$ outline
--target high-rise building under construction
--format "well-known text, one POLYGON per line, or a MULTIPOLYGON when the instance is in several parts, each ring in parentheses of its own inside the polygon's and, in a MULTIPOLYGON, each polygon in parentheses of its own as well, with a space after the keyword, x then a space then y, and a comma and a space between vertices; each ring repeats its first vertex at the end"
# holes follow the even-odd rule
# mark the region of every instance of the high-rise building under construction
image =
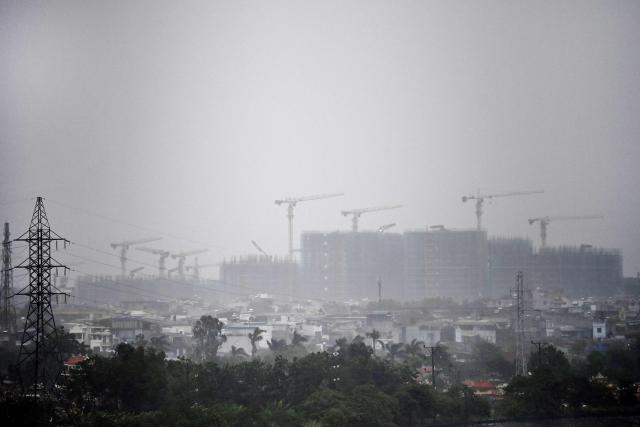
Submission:
POLYGON ((379 282, 381 285, 381 294, 383 298, 401 299, 404 279, 404 254, 403 235, 396 233, 385 233, 369 231, 355 232, 337 232, 306 232, 302 234, 301 277, 301 285, 306 292, 318 297, 340 300, 353 299, 362 299, 377 300, 379 295, 379 282))

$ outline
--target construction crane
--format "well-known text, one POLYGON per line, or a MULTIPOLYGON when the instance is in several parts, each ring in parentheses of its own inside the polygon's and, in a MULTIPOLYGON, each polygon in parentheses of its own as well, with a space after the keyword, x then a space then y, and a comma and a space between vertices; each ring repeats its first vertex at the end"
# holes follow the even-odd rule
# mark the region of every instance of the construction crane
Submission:
POLYGON ((361 215, 365 213, 375 212, 385 210, 397 209, 402 207, 402 205, 395 205, 391 206, 384 206, 365 208, 349 210, 341 212, 343 216, 352 215, 352 231, 357 233, 358 229, 358 222, 361 215))
POLYGON ((166 258, 170 256, 170 252, 160 249, 145 247, 136 247, 137 250, 153 254, 154 255, 159 255, 158 264, 159 277, 164 277, 165 270, 166 270, 165 266, 165 262, 166 258))
POLYGON ((256 241, 252 240, 251 241, 252 245, 262 254, 266 257, 268 258, 269 256, 269 254, 264 251, 256 241))
POLYGON ((112 243, 110 245, 112 249, 120 248, 121 277, 125 277, 126 271, 126 256, 128 251, 131 246, 161 240, 161 237, 156 237, 154 238, 145 238, 136 240, 124 241, 120 242, 112 243))
POLYGON ((129 277, 130 279, 134 279, 136 273, 137 273, 144 269, 144 266, 143 266, 136 268, 129 271, 129 277))
POLYGON ((524 191, 503 193, 491 194, 480 194, 479 191, 476 195, 462 196, 462 202, 466 202, 469 200, 476 200, 477 231, 482 229, 482 223, 483 205, 484 201, 488 199, 492 199, 502 197, 507 197, 524 195, 539 194, 545 192, 542 190, 533 190, 531 191, 524 191))
POLYGON ((199 280, 200 276, 199 275, 199 270, 202 268, 218 266, 220 266, 220 263, 202 264, 201 266, 198 262, 198 258, 196 256, 195 260, 194 265, 188 265, 184 267, 187 272, 191 270, 193 270, 193 275, 196 280, 199 280))
POLYGON ((389 223, 391 224, 386 224, 379 227, 378 230, 379 233, 383 233, 387 230, 395 226, 397 224, 395 223, 389 223))
POLYGON ((289 231, 288 235, 289 239, 289 256, 293 259, 293 227, 294 209, 297 203, 308 201, 324 199, 336 197, 343 196, 343 193, 336 193, 334 194, 323 194, 308 196, 288 198, 281 199, 275 200, 275 204, 279 206, 283 204, 287 204, 287 209, 288 227, 289 231))
POLYGON ((548 216, 528 219, 529 224, 531 225, 538 222, 540 226, 540 230, 541 248, 546 247, 547 239, 547 232, 549 223, 553 221, 581 220, 596 219, 602 219, 604 216, 596 215, 589 215, 587 216, 562 216, 550 217, 548 216))
POLYGON ((187 251, 171 255, 172 258, 178 260, 178 264, 177 268, 172 270, 172 271, 177 269, 180 280, 184 280, 184 265, 186 257, 206 252, 209 250, 205 249, 198 249, 196 250, 187 251))

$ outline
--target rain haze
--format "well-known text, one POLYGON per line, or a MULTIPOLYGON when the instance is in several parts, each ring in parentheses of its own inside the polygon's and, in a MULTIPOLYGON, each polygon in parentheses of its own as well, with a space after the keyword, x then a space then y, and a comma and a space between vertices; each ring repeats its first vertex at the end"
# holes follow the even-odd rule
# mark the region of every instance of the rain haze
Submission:
POLYGON ((475 227, 474 203, 461 203, 463 194, 544 189, 544 194, 498 199, 486 204, 483 224, 491 236, 526 236, 539 246, 538 227, 527 224, 527 218, 550 215, 603 215, 601 220, 563 222, 549 225, 549 245, 579 245, 583 243, 622 250, 627 277, 640 270, 639 120, 640 90, 640 4, 634 1, 526 2, 499 1, 207 2, 37 2, 1 1, 0 6, 0 139, 3 161, 0 170, 0 204, 14 234, 27 228, 35 195, 44 195, 53 227, 70 239, 108 250, 108 243, 162 233, 167 250, 210 249, 200 259, 212 262, 253 251, 252 239, 271 253, 287 253, 286 208, 272 203, 282 197, 341 192, 343 197, 305 203, 296 208, 294 243, 298 247, 300 230, 349 230, 350 222, 340 210, 400 203, 404 208, 363 216, 360 227, 368 230, 395 221, 398 231, 440 224, 453 228, 475 227))
POLYGON ((640 0, 545 0, 157 1, 0 1, 0 225, 4 224, 0 252, 0 415, 1 425, 294 427, 561 426, 623 426, 640 422, 640 0))

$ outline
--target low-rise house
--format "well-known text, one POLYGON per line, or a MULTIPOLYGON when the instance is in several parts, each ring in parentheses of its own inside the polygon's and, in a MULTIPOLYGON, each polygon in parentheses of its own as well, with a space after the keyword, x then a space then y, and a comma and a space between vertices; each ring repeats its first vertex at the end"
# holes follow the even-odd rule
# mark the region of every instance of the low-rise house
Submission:
POLYGON ((441 329, 439 324, 433 323, 425 323, 420 325, 402 326, 400 330, 399 342, 408 343, 415 339, 424 342, 425 345, 430 346, 436 345, 437 343, 441 341, 441 329))
POLYGON ((119 317, 110 319, 113 345, 117 345, 121 343, 134 343, 138 335, 142 335, 148 340, 151 336, 160 335, 161 328, 157 324, 139 317, 132 317, 119 317))
POLYGON ((496 335, 497 327, 494 321, 488 320, 478 320, 462 319, 454 323, 455 333, 455 342, 462 343, 470 341, 479 338, 491 343, 496 343, 496 335))
POLYGON ((500 388, 492 382, 487 380, 465 380, 463 383, 473 391, 476 396, 480 396, 492 399, 502 399, 504 395, 504 390, 500 388))
POLYGON ((68 333, 72 335, 76 341, 85 345, 94 352, 98 353, 109 352, 112 348, 112 334, 110 328, 103 326, 94 325, 85 323, 67 323, 63 325, 68 332, 68 333))

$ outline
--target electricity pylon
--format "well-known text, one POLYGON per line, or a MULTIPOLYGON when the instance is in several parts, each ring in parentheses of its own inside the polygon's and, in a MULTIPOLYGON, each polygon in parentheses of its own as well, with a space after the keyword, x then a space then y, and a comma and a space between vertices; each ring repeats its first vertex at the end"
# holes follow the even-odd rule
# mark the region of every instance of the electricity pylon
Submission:
POLYGON ((62 295, 66 298, 67 294, 60 291, 52 284, 52 270, 64 269, 65 274, 69 267, 59 264, 51 255, 51 243, 54 242, 57 249, 58 242, 62 242, 65 247, 70 242, 51 231, 45 210, 42 197, 37 197, 36 202, 29 229, 15 241, 27 242, 29 247, 29 257, 14 268, 22 268, 28 270, 29 278, 29 284, 15 295, 23 295, 29 297, 29 305, 24 327, 18 359, 18 364, 21 374, 21 382, 24 393, 25 387, 24 374, 32 368, 33 396, 36 400, 43 393, 47 393, 51 388, 60 372, 61 364, 60 356, 57 351, 58 341, 58 333, 51 305, 52 299, 62 295))
POLYGON ((524 322, 525 318, 524 289, 524 285, 523 272, 518 272, 516 276, 515 300, 516 316, 515 328, 516 338, 516 375, 525 376, 527 375, 527 364, 525 348, 525 326, 524 322))

